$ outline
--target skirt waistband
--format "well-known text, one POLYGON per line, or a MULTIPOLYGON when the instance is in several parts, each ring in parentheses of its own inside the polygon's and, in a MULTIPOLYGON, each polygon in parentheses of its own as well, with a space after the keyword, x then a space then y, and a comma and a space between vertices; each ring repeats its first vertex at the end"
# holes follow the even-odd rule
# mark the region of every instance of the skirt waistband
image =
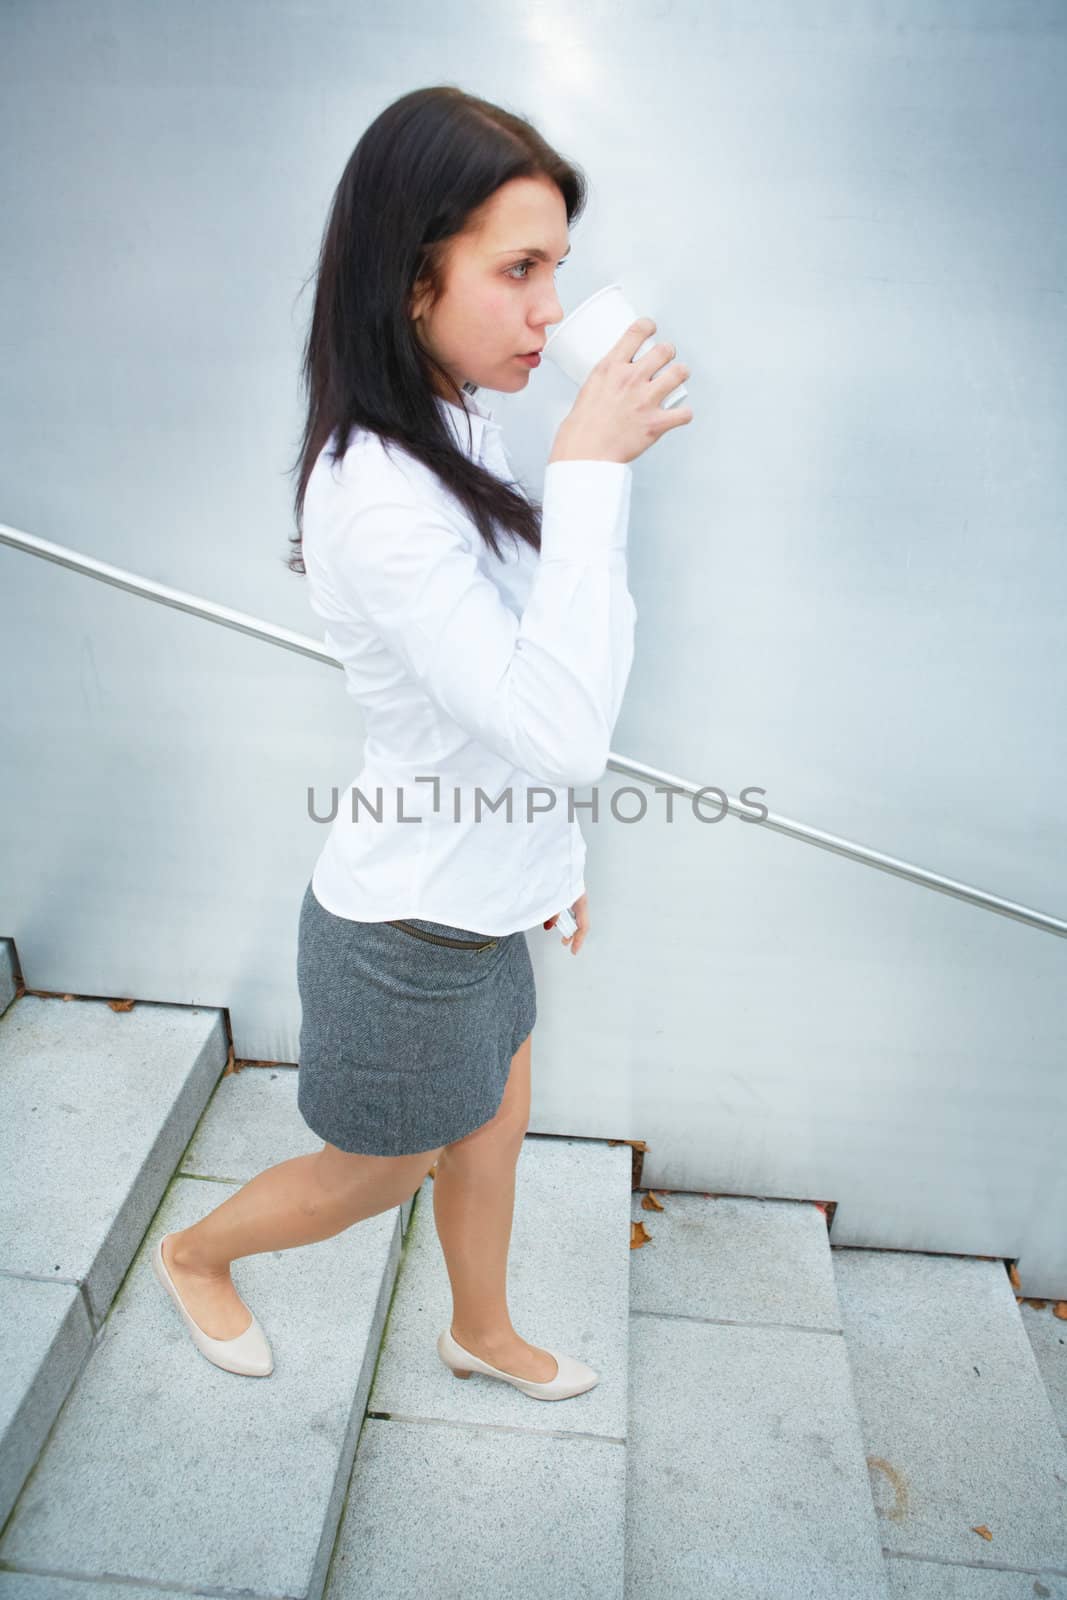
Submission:
POLYGON ((461 930, 446 924, 432 922, 425 920, 387 919, 390 925, 412 936, 432 942, 475 951, 487 950, 498 947, 499 939, 495 937, 481 937, 473 930, 461 930), (465 933, 471 933, 474 937, 463 937, 465 933))

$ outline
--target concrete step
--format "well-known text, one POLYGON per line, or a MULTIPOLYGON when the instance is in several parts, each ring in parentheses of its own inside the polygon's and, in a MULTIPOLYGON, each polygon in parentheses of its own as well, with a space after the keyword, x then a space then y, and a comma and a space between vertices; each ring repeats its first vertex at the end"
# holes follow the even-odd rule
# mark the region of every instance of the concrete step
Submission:
POLYGON ((0 1083, 5 1111, 0 1123, 0 1307, 6 1352, 0 1384, 0 1526, 7 1516, 79 1372, 101 1335, 104 1319, 228 1057, 223 1018, 219 1011, 146 1004, 121 1013, 105 1002, 23 994, 0 1013, 0 1083))
POLYGON ((1021 1320, 1030 1342, 1050 1402, 1057 1427, 1063 1439, 1067 1444, 1067 1322, 1054 1313, 1055 1302, 1046 1302, 1042 1305, 1034 1306, 1017 1300, 1021 1320))
POLYGON ((812 1204, 656 1192, 664 1210, 646 1210, 642 1191, 631 1196, 632 1221, 643 1223, 650 1240, 631 1252, 631 1296, 629 1471, 626 1516, 626 1594, 629 1600, 699 1600, 722 1595, 734 1600, 887 1600, 888 1590, 824 1214, 812 1204))
POLYGON ((500 1381, 477 1373, 460 1382, 441 1364, 434 1341, 451 1319, 451 1291, 433 1219, 434 1178, 428 1177, 419 1191, 342 1520, 325 1600, 388 1600, 416 1594, 483 1596, 504 1600, 619 1600, 623 1594, 627 1409, 630 1147, 579 1139, 527 1137, 517 1168, 515 1210, 509 1262, 509 1302, 514 1326, 530 1342, 584 1359, 602 1375, 599 1384, 582 1395, 557 1402, 538 1401, 500 1381))
POLYGON ((922 1600, 1013 1600, 1016 1596, 1067 1596, 1067 1450, 1003 1263, 983 1259, 851 1248, 833 1252, 833 1266, 892 1594, 922 1600))
MULTIPOLYGON (((322 1145, 298 1117, 294 1069, 250 1069, 223 1077, 163 1198, 0 1539, 0 1561, 23 1577, 78 1578, 128 1595, 138 1582, 159 1590, 321 1595, 398 1261, 408 1203, 313 1247, 242 1258, 234 1266, 235 1283, 264 1326, 275 1353, 275 1372, 264 1381, 224 1372, 201 1356, 151 1271, 150 1253, 161 1233, 193 1223, 263 1168, 322 1145)), ((6 1600, 16 1576, 8 1570, 0 1589, 6 1600)), ((146 1083, 162 1070, 157 1059, 143 1072, 146 1083)))

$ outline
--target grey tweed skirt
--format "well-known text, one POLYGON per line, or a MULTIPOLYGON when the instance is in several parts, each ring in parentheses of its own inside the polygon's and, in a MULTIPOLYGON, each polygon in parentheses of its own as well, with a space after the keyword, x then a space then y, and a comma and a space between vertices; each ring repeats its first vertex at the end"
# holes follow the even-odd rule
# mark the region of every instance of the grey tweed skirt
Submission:
POLYGON ((316 899, 309 881, 301 906, 298 933, 297 979, 302 1011, 299 1045, 298 1109, 317 1136, 345 1151, 391 1156, 434 1150, 465 1136, 491 1119, 501 1104, 512 1058, 536 1023, 536 984, 524 930, 498 936, 420 919, 362 922, 333 915, 316 899))

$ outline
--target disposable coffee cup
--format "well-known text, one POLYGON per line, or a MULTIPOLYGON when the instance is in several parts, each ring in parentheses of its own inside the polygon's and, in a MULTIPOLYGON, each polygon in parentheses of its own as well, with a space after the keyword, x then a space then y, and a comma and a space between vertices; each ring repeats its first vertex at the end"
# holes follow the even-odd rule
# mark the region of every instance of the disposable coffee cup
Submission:
MULTIPOLYGON (((625 295, 620 284, 612 283, 595 292, 569 313, 548 337, 542 353, 579 387, 584 384, 593 367, 640 316, 625 295)), ((670 408, 688 393, 684 382, 666 395, 661 403, 663 408, 670 408)), ((632 359, 636 361, 651 347, 663 339, 658 330, 643 341, 632 359)))

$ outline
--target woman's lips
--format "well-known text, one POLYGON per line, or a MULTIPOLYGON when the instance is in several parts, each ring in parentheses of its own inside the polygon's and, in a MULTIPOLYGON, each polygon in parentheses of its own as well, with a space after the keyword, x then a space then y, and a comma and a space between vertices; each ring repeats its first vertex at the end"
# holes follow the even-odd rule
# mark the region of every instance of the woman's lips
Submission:
POLYGON ((524 360, 530 367, 535 367, 540 364, 541 358, 540 353, 534 352, 527 354, 521 354, 516 358, 524 360))

